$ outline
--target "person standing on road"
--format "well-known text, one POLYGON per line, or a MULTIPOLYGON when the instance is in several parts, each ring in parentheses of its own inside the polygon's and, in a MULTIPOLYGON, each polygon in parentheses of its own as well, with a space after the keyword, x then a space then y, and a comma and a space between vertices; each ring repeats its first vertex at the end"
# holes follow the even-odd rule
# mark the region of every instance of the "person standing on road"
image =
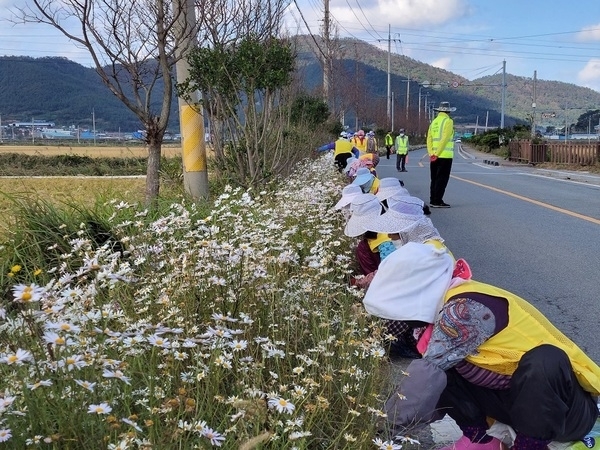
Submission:
POLYGON ((405 135, 405 130, 400 128, 399 134, 396 138, 395 146, 396 154, 397 154, 396 167, 397 171, 402 172, 407 172, 405 166, 408 152, 409 148, 409 141, 408 136, 405 135))
POLYGON ((451 206, 444 202, 443 198, 450 176, 454 152, 454 130, 453 121, 448 113, 456 111, 456 107, 450 107, 449 102, 440 102, 439 106, 433 110, 439 113, 429 126, 427 137, 427 148, 430 161, 430 206, 433 208, 448 208, 451 206))
POLYGON ((376 139, 374 131, 370 130, 367 134, 367 153, 370 154, 377 154, 378 156, 378 146, 377 139, 376 139))
POLYGON ((392 135, 392 131, 390 131, 386 134, 385 138, 386 158, 390 159, 391 150, 394 144, 394 139, 392 135))

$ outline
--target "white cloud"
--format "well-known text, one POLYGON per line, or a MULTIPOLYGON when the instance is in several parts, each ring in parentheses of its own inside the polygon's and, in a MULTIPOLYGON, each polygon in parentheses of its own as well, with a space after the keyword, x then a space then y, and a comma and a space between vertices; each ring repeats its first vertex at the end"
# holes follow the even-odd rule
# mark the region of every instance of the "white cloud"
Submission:
POLYGON ((600 24, 590 25, 592 26, 584 27, 576 36, 577 40, 582 41, 600 41, 600 24))
POLYGON ((429 64, 435 67, 446 70, 449 70, 452 61, 450 57, 443 57, 439 59, 431 62, 429 64))
MULTIPOLYGON (((365 1, 349 0, 333 0, 330 4, 331 15, 336 21, 344 24, 355 23, 359 28, 363 26, 370 28, 369 24, 380 30, 387 28, 387 24, 391 24, 395 27, 413 27, 441 25, 467 14, 469 10, 465 0, 369 0, 365 1)), ((309 17, 316 12, 314 8, 307 8, 303 12, 305 16, 309 17)), ((323 14, 319 10, 318 14, 323 14)), ((322 20, 322 17, 317 17, 322 20)))
POLYGON ((600 90, 600 58, 595 58, 588 61, 584 68, 578 72, 577 77, 579 82, 586 86, 596 90, 600 90))

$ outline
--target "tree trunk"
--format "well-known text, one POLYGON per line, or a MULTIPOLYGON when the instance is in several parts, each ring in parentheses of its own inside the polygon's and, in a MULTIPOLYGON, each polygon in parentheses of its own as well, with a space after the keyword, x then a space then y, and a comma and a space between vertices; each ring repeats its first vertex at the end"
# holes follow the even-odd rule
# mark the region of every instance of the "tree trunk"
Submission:
POLYGON ((162 145, 162 138, 157 130, 152 130, 148 129, 147 132, 148 154, 146 180, 146 187, 145 194, 146 204, 150 205, 158 198, 160 185, 160 168, 162 145))

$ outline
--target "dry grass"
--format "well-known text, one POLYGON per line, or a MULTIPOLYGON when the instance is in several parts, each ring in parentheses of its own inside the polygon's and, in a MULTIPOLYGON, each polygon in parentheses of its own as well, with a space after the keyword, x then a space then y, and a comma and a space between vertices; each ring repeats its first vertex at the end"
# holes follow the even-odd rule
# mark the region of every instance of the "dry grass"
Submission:
POLYGON ((145 177, 130 178, 88 177, 67 177, 63 178, 51 177, 33 178, 29 177, 21 178, 0 178, 0 235, 3 235, 12 222, 12 210, 13 204, 10 200, 11 197, 24 198, 42 198, 58 205, 62 203, 92 206, 98 197, 109 199, 122 199, 130 203, 144 201, 145 187, 145 177))
MULTIPOLYGON (((96 146, 58 145, 54 146, 46 145, 0 145, 0 153, 15 153, 31 155, 53 156, 69 154, 92 157, 117 157, 121 158, 140 157, 147 157, 147 148, 143 145, 121 146, 96 146)), ((162 150, 163 157, 171 157, 181 155, 181 145, 163 145, 162 150)))

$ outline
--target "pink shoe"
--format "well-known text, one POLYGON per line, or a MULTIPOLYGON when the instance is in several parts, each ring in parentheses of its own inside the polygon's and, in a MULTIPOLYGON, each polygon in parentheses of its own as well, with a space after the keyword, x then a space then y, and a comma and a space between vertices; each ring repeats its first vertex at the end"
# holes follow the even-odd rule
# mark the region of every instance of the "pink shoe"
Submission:
POLYGON ((479 443, 474 443, 470 441, 467 437, 463 435, 460 439, 453 444, 442 448, 439 450, 502 450, 503 448, 502 442, 498 439, 494 438, 489 442, 483 444, 479 443))

